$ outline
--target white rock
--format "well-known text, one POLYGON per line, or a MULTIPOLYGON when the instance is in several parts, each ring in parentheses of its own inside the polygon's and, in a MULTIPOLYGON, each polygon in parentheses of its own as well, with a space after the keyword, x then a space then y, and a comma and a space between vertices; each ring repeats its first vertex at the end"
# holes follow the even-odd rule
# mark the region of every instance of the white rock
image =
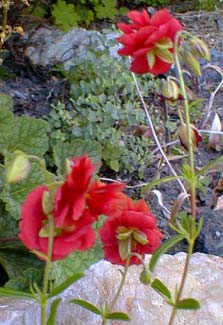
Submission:
POLYGON ((27 33, 28 44, 25 51, 25 55, 31 60, 32 64, 35 64, 45 66, 49 65, 52 66, 58 64, 63 64, 65 70, 69 70, 71 66, 76 64, 78 58, 86 58, 89 49, 96 51, 105 51, 106 47, 111 56, 117 56, 117 50, 119 46, 115 39, 119 35, 116 33, 108 30, 103 33, 103 35, 99 32, 91 30, 87 30, 80 28, 74 28, 67 32, 66 33, 58 29, 52 28, 40 28, 29 36, 27 33))
MULTIPOLYGON (((174 324, 187 325, 219 325, 223 324, 223 258, 199 253, 195 253, 192 257, 188 276, 184 293, 182 298, 191 297, 198 299, 201 304, 201 308, 197 311, 179 311, 174 324)), ((100 317, 76 305, 67 303, 70 299, 75 298, 84 299, 98 306, 112 300, 118 287, 121 278, 118 266, 114 266, 105 261, 100 261, 88 270, 85 277, 79 280, 65 291, 62 296, 62 301, 58 313, 57 324, 76 325, 88 324, 92 325, 100 324, 100 317)), ((170 315, 171 309, 153 289, 140 283, 138 279, 141 267, 136 266, 132 266, 129 270, 126 284, 116 305, 113 311, 120 311, 127 312, 131 318, 131 322, 111 321, 110 324, 115 325, 129 324, 134 325, 167 325, 170 315)), ((19 300, 0 298, 0 325, 40 325, 39 309, 35 303, 19 300)), ((164 255, 160 260, 153 276, 158 278, 164 282, 173 293, 176 285, 180 280, 186 255, 185 253, 179 253, 173 256, 169 255, 164 255)))

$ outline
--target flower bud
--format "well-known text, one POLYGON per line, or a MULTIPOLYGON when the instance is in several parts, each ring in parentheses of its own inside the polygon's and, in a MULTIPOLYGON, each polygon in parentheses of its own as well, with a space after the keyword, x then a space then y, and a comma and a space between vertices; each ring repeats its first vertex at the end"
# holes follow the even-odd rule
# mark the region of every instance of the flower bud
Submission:
POLYGON ((201 73, 200 64, 196 57, 192 52, 188 51, 182 51, 181 53, 183 61, 190 70, 197 76, 201 76, 201 73))
POLYGON ((140 282, 146 285, 150 284, 151 283, 151 279, 150 272, 148 270, 144 269, 140 274, 140 277, 139 278, 140 282))
POLYGON ((170 79, 166 79, 168 80, 164 81, 161 87, 161 94, 170 106, 175 106, 180 96, 180 90, 177 84, 174 80, 170 79))
MULTIPOLYGON (((181 143, 183 147, 187 150, 189 149, 189 142, 188 137, 186 124, 181 124, 178 130, 178 135, 181 143)), ((199 144, 202 140, 202 138, 199 133, 197 129, 194 125, 190 124, 190 130, 192 142, 193 151, 195 152, 196 151, 199 144)))
POLYGON ((19 154, 17 154, 15 158, 7 169, 6 175, 8 183, 16 183, 27 178, 28 175, 30 171, 30 163, 28 158, 23 152, 19 152, 19 154))
POLYGON ((207 44, 202 40, 197 37, 191 37, 189 41, 190 49, 191 47, 191 52, 198 58, 204 59, 210 61, 210 53, 207 44))
POLYGON ((54 203, 51 197, 50 192, 46 191, 43 192, 42 201, 42 206, 44 214, 47 215, 50 213, 52 213, 54 207, 54 203))

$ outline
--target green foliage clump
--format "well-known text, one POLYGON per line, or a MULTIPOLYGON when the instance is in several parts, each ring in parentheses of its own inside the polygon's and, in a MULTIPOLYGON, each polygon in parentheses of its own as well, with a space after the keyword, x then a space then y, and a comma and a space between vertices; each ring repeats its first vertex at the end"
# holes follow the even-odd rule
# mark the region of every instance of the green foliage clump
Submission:
MULTIPOLYGON (((143 177, 143 171, 148 163, 150 155, 149 146, 150 142, 148 138, 144 138, 136 137, 133 133, 134 128, 139 125, 145 124, 145 115, 137 95, 134 91, 135 87, 131 74, 127 71, 122 63, 104 54, 89 52, 87 58, 79 59, 76 65, 71 68, 69 72, 64 72, 66 76, 71 82, 71 102, 74 109, 67 110, 63 103, 53 106, 50 114, 47 119, 52 128, 51 136, 53 148, 58 142, 71 142, 79 140, 90 143, 94 140, 93 148, 100 147, 102 161, 110 168, 116 172, 120 171, 125 174, 128 174, 138 170, 138 177, 143 177)), ((147 77, 141 79, 142 87, 145 92, 149 87, 152 92, 156 84, 153 78, 147 77)))
POLYGON ((42 278, 41 267, 43 268, 43 263, 36 259, 36 257, 30 255, 16 238, 18 234, 18 220, 20 216, 20 207, 28 193, 36 186, 44 182, 44 178, 40 170, 34 162, 29 177, 25 180, 18 184, 8 184, 5 171, 9 165, 12 159, 14 150, 19 150, 31 155, 36 155, 42 158, 49 146, 48 136, 49 128, 48 122, 28 116, 15 117, 12 111, 12 101, 10 97, 4 95, 0 95, 0 163, 0 263, 7 273, 9 280, 5 286, 11 288, 22 290, 28 290, 30 282, 33 278, 39 284, 42 278))
POLYGON ((60 26, 64 30, 66 31, 75 26, 82 25, 88 26, 91 22, 102 19, 114 19, 115 16, 126 11, 126 8, 121 8, 117 9, 117 0, 83 0, 75 1, 75 5, 72 1, 58 0, 52 7, 51 13, 54 19, 56 25, 60 26))
POLYGON ((171 3, 171 0, 136 0, 132 1, 125 1, 128 3, 125 5, 132 6, 143 6, 147 5, 148 6, 159 7, 167 5, 171 3))
POLYGON ((201 0, 197 1, 196 5, 196 9, 201 10, 213 10, 217 8, 215 7, 221 7, 223 5, 223 1, 221 0, 201 0))

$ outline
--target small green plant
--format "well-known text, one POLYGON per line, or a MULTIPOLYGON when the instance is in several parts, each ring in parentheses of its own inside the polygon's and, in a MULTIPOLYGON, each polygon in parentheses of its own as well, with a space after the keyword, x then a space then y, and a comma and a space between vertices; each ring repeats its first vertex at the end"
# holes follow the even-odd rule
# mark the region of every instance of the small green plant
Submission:
POLYGON ((221 7, 223 5, 223 1, 221 0, 199 0, 196 5, 196 9, 201 10, 215 10, 217 6, 218 7, 221 7))
MULTIPOLYGON (((59 142, 68 143, 75 140, 96 141, 101 148, 101 157, 104 163, 110 168, 115 171, 122 171, 123 174, 134 173, 137 169, 138 177, 143 178, 143 171, 148 165, 150 161, 150 138, 138 137, 134 135, 134 127, 145 124, 145 115, 140 106, 139 98, 134 94, 134 84, 131 77, 126 70, 125 65, 104 53, 89 51, 87 58, 81 59, 67 72, 63 71, 65 75, 71 83, 71 102, 74 108, 67 110, 64 104, 59 102, 57 105, 53 105, 50 114, 46 117, 52 129, 51 136, 51 141, 52 147, 59 142)), ((148 86, 151 92, 154 92, 157 87, 158 83, 153 77, 142 77, 142 84, 146 93, 148 86)))
POLYGON ((58 0, 52 7, 52 15, 54 19, 56 25, 57 25, 66 31, 75 26, 79 25, 83 25, 88 26, 92 22, 96 20, 105 19, 112 19, 119 14, 126 12, 126 8, 121 8, 117 9, 117 0, 87 0, 75 1, 75 4, 71 1, 58 0))

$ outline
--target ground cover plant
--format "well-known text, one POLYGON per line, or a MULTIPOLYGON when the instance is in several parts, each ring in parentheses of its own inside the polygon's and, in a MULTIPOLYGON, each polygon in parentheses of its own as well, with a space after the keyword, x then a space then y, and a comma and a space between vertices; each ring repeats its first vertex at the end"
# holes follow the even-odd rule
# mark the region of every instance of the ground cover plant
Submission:
MULTIPOLYGON (((115 119, 127 119, 134 109, 133 124, 147 121, 156 145, 172 174, 169 178, 158 180, 156 184, 174 180, 178 182, 181 193, 172 208, 170 218, 170 226, 177 234, 158 248, 163 237, 157 226, 155 218, 144 200, 134 200, 123 193, 126 184, 120 182, 106 183, 95 176, 100 158, 98 153, 106 146, 106 141, 97 152, 96 145, 87 149, 88 139, 96 133, 95 142, 104 136, 97 127, 92 132, 88 117, 93 122, 101 121, 101 115, 121 113, 115 109, 122 102, 112 103, 112 94, 117 90, 117 83, 110 91, 110 85, 104 85, 107 98, 101 98, 102 94, 98 94, 100 82, 92 85, 88 77, 81 83, 79 79, 73 84, 72 95, 77 111, 72 118, 61 116, 61 120, 65 125, 58 137, 75 136, 70 142, 57 142, 53 144, 53 155, 57 169, 57 173, 47 170, 44 156, 49 147, 49 122, 28 117, 14 117, 10 110, 11 103, 9 97, 2 97, 1 117, 2 131, 1 156, 2 154, 1 175, 2 182, 1 195, 2 210, 8 220, 20 219, 19 226, 19 238, 26 247, 39 258, 45 269, 43 279, 36 279, 33 268, 21 271, 20 278, 5 287, 0 289, 0 294, 4 296, 13 296, 30 299, 34 299, 40 303, 42 324, 53 324, 60 300, 55 296, 84 274, 80 272, 72 275, 67 279, 58 279, 59 262, 72 252, 83 251, 86 260, 91 255, 96 259, 104 254, 104 258, 115 264, 124 266, 120 287, 113 301, 102 306, 95 306, 83 300, 74 299, 70 302, 78 304, 101 316, 103 325, 110 319, 128 320, 129 316, 121 312, 115 312, 113 308, 123 286, 128 268, 132 264, 142 264, 141 282, 154 288, 173 309, 169 324, 173 324, 177 309, 199 309, 199 302, 189 297, 181 297, 194 244, 202 226, 202 219, 197 220, 196 193, 201 178, 214 162, 197 171, 195 167, 194 156, 202 139, 191 118, 190 103, 181 68, 182 61, 192 74, 200 76, 201 72, 199 59, 209 59, 209 52, 206 43, 185 31, 180 23, 165 9, 155 13, 151 18, 146 10, 129 12, 130 23, 117 25, 123 33, 117 40, 124 46, 117 52, 122 56, 131 56, 130 69, 145 115, 141 120, 141 114, 137 115, 137 107, 131 107, 115 119), (167 104, 167 109, 175 109, 178 117, 177 131, 181 144, 189 154, 189 159, 184 162, 179 173, 174 169, 159 142, 153 122, 143 97, 145 84, 141 87, 134 73, 159 75, 169 72, 173 63, 176 64, 177 76, 169 76, 163 80, 159 92, 159 98, 167 104), (177 289, 175 297, 159 279, 154 279, 152 274, 160 256, 177 243, 184 240, 188 242, 188 253, 181 283, 177 289), (149 266, 143 263, 144 254, 154 252, 149 266), (48 320, 46 313, 47 302, 50 297, 54 299, 48 320), (184 214, 178 212, 185 201, 189 204, 189 212, 184 214), (79 118, 85 105, 94 109, 79 118), (80 96, 81 86, 85 91, 85 97, 80 96), (66 131, 67 127, 73 129, 73 134, 66 131), (23 283, 25 276, 31 283, 23 283), (49 283, 54 279, 54 289, 49 283), (96 232, 100 240, 96 241, 96 232), (15 288, 15 282, 21 287, 15 288), (29 287, 29 292, 23 291, 29 287)), ((110 159, 111 148, 108 148, 104 159, 115 171, 118 167, 114 159, 110 159)), ((8 255, 12 257, 12 248, 7 241, 2 240, 8 255)), ((71 262, 74 273, 77 254, 71 262)), ((51 141, 57 141, 58 133, 54 133, 51 141)), ((155 184, 146 184, 144 190, 155 184)), ((76 77, 75 68, 70 75, 76 77)), ((65 114, 62 106, 59 111, 65 114)), ((132 96, 127 92, 125 96, 132 96)), ((109 132, 107 138, 112 136, 109 132)))

